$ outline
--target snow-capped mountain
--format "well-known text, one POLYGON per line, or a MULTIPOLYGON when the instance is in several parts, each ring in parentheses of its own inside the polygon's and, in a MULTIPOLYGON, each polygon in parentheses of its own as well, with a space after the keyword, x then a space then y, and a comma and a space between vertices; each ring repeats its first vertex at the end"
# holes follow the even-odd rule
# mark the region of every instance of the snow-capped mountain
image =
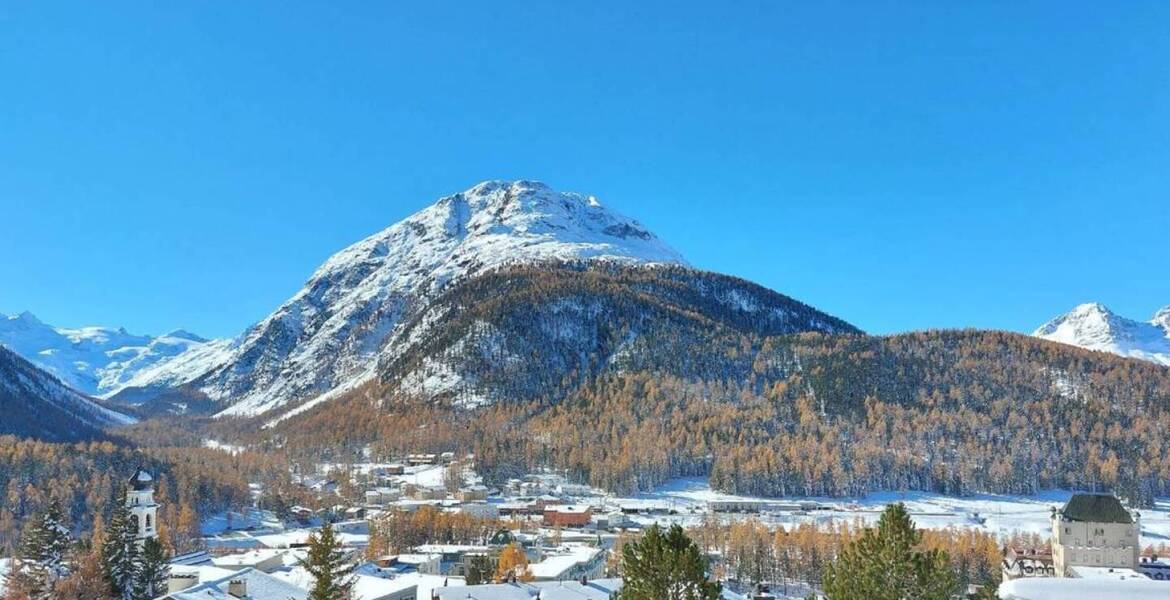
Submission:
POLYGON ((506 264, 546 260, 608 260, 635 263, 684 263, 680 255, 635 221, 603 207, 594 197, 557 192, 540 183, 489 181, 440 201, 330 257, 311 277, 302 289, 265 319, 248 330, 223 352, 207 352, 200 358, 185 356, 135 382, 145 388, 162 380, 177 381, 195 372, 195 386, 214 401, 232 403, 226 414, 258 414, 285 403, 322 394, 370 371, 382 347, 406 314, 451 282, 506 264))
POLYGON ((1034 336, 1049 340, 1077 346, 1088 349, 1108 352, 1170 366, 1170 306, 1157 312, 1151 321, 1143 322, 1119 316, 1100 303, 1087 303, 1078 306, 1071 311, 1048 322, 1034 332, 1034 336))
POLYGON ((60 382, 56 377, 37 367, 14 352, 0 346, 0 415, 0 434, 9 434, 55 441, 65 441, 82 439, 96 435, 101 428, 132 423, 135 419, 104 407, 60 382))
POLYGON ((125 329, 101 327, 67 328, 56 327, 43 323, 28 311, 16 315, 0 315, 0 343, 56 377, 69 386, 86 394, 107 397, 120 391, 133 382, 140 373, 147 372, 181 354, 215 344, 194 334, 180 330, 156 337, 128 333, 125 329))
POLYGON ((167 388, 186 380, 186 396, 195 391, 223 407, 223 415, 257 415, 352 387, 375 376, 380 360, 393 353, 404 322, 426 310, 428 303, 453 286, 497 269, 519 265, 578 262, 654 268, 658 266, 687 266, 680 254, 636 221, 608 209, 592 196, 558 192, 541 183, 526 181, 489 181, 438 202, 330 257, 294 296, 227 346, 201 349, 202 355, 187 353, 136 380, 137 388, 167 388))

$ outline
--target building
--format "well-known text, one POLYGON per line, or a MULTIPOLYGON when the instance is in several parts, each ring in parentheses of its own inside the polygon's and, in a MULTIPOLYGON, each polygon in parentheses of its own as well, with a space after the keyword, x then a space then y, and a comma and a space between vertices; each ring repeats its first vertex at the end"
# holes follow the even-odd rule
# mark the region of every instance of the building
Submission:
POLYGON ((240 553, 233 553, 212 557, 210 562, 217 567, 233 571, 240 571, 247 568, 251 568, 269 574, 284 567, 284 556, 289 553, 287 549, 268 549, 255 549, 240 553))
POLYGON ((1023 577, 1054 577, 1056 573, 1053 563, 1052 553, 1049 548, 1007 548, 1002 563, 1002 577, 1004 581, 1016 579, 1023 577))
POLYGON ((153 477, 142 468, 138 468, 128 482, 126 497, 126 506, 136 527, 136 536, 140 543, 147 539, 157 539, 157 513, 159 506, 153 499, 153 477))
POLYGON ((455 494, 456 499, 465 503, 483 501, 487 499, 489 489, 485 486, 477 485, 468 487, 462 488, 455 494))
POLYGON ((600 577, 604 574, 605 566, 605 553, 601 549, 582 545, 567 545, 545 554, 540 562, 530 564, 529 569, 536 581, 573 581, 583 579, 594 579, 600 577))
POLYGON ((585 506, 558 506, 545 506, 543 513, 543 525, 550 527, 583 527, 589 525, 592 517, 592 511, 591 507, 585 506))
POLYGON ((216 577, 204 577, 202 573, 172 573, 168 583, 168 592, 160 600, 307 600, 308 590, 282 580, 254 569, 247 568, 240 571, 232 572, 216 577))
POLYGON ((497 519, 500 515, 499 506, 485 502, 464 503, 457 507, 458 512, 482 519, 497 519))
POLYGON ((1003 582, 998 589, 998 595, 1001 600, 1124 600, 1165 599, 1170 597, 1170 584, 1154 580, 1128 569, 1118 569, 1091 567, 1073 567, 1073 572, 1079 577, 1026 577, 1003 582))
POLYGON ((536 597, 542 600, 608 600, 622 588, 622 579, 600 579, 579 581, 489 584, 470 586, 437 587, 432 590, 432 600, 531 600, 536 597))
POLYGON ((1140 514, 1126 510, 1117 497, 1107 494, 1077 493, 1072 496, 1062 509, 1052 511, 1052 558, 1055 574, 1059 577, 1072 576, 1072 570, 1076 567, 1099 567, 1138 570, 1140 514))

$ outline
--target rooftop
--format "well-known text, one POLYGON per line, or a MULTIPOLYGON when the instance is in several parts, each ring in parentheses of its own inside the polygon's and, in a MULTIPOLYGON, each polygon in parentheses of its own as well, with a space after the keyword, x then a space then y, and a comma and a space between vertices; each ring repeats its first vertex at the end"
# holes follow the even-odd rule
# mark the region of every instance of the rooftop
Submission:
POLYGON ((622 587, 622 579, 599 579, 582 583, 574 581, 559 582, 494 584, 471 586, 456 586, 441 588, 434 588, 434 592, 440 600, 530 600, 538 595, 541 600, 607 600, 622 587))
POLYGON ((229 583, 234 580, 243 580, 246 584, 247 600, 306 600, 308 596, 307 590, 251 568, 247 568, 218 579, 201 583, 191 588, 170 594, 164 597, 176 600, 238 600, 227 592, 229 583))
POLYGON ((1130 514, 1116 497, 1110 494, 1103 494, 1077 493, 1070 498, 1061 511, 1061 515, 1067 520, 1083 522, 1117 523, 1132 524, 1133 520, 1130 514))

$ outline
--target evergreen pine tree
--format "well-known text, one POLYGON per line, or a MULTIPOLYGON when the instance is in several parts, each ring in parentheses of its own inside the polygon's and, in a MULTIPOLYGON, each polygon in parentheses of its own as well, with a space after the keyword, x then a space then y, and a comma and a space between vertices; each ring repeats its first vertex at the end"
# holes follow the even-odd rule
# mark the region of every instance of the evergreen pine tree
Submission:
POLYGON ((477 585, 490 583, 493 572, 493 567, 490 559, 487 556, 479 555, 471 557, 468 567, 466 578, 466 585, 477 585))
POLYGON ((318 534, 313 534, 309 537, 308 554, 301 564, 310 574, 314 581, 308 600, 348 600, 353 583, 351 575, 354 567, 344 562, 340 541, 337 539, 331 524, 326 523, 318 534))
POLYGON ((886 507, 876 529, 869 528, 856 540, 849 544, 826 570, 824 578, 824 591, 830 600, 947 600, 958 590, 958 583, 945 551, 921 551, 922 534, 916 530, 903 504, 899 503, 886 507))
POLYGON ((717 600, 721 593, 721 584, 708 580, 703 557, 697 545, 686 536, 681 526, 674 524, 665 533, 656 525, 652 525, 640 539, 625 543, 622 552, 622 569, 624 584, 617 597, 621 600, 659 600, 665 598, 681 600, 717 600))
POLYGON ((24 531, 10 578, 9 586, 31 600, 52 600, 55 596, 54 589, 57 583, 68 575, 67 557, 71 544, 69 529, 64 523, 60 505, 53 501, 43 512, 32 520, 24 531))
POLYGON ((148 538, 143 542, 142 547, 136 558, 132 598, 136 600, 150 600, 165 592, 167 580, 169 573, 168 555, 162 543, 157 538, 148 538))
POLYGON ((123 600, 131 600, 138 560, 139 547, 136 538, 137 526, 126 505, 124 491, 115 503, 110 519, 106 526, 101 556, 103 573, 112 593, 123 600))

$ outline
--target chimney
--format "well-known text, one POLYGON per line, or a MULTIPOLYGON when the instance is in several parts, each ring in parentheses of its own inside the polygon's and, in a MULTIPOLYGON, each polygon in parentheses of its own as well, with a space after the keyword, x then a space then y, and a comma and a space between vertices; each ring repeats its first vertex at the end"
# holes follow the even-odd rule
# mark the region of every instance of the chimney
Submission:
POLYGON ((241 578, 242 579, 233 579, 229 581, 227 593, 234 598, 245 598, 247 595, 247 581, 241 578))
POLYGON ((176 574, 172 574, 168 576, 167 585, 167 593, 169 594, 178 592, 195 586, 198 582, 198 575, 194 573, 176 574))

